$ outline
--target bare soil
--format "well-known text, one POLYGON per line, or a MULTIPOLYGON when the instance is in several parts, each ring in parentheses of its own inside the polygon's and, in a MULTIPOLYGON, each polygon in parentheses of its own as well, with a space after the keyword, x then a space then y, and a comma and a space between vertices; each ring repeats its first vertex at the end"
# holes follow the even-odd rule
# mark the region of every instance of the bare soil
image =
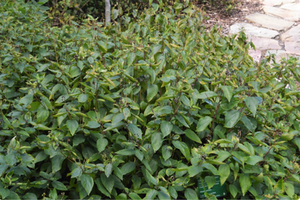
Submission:
MULTIPOLYGON (((245 16, 256 12, 261 13, 263 13, 262 8, 262 4, 261 6, 260 0, 234 0, 235 3, 232 4, 232 9, 228 9, 228 5, 220 3, 220 0, 214 0, 215 3, 205 2, 200 2, 196 5, 202 9, 208 18, 204 21, 206 28, 210 29, 212 27, 215 25, 221 26, 222 28, 222 34, 227 35, 228 35, 230 27, 230 26, 234 24, 234 23, 245 22, 245 16)), ((221 0, 225 2, 227 1, 225 0, 221 0)))

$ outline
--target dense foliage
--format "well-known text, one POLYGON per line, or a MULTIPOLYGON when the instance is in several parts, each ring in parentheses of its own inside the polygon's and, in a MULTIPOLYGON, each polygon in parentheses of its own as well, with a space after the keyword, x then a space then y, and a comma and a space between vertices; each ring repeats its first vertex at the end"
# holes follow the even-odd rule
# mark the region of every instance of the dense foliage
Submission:
MULTIPOLYGON (((84 19, 89 15, 101 22, 105 22, 105 4, 104 0, 51 0, 53 1, 45 0, 40 0, 39 2, 50 8, 49 9, 48 15, 53 25, 58 25, 73 24, 70 22, 75 21, 79 22, 84 19)), ((200 7, 204 10, 215 8, 225 10, 228 15, 235 9, 236 4, 238 4, 238 0, 175 0, 153 0, 153 3, 162 3, 166 5, 172 6, 177 3, 190 2, 200 7)), ((110 0, 112 8, 112 14, 116 15, 117 12, 121 16, 125 14, 131 17, 138 14, 136 13, 141 13, 151 5, 148 0, 110 0)), ((31 0, 25 0, 29 2, 31 0)))
MULTIPOLYGON (((203 18, 196 8, 177 2, 172 7, 155 4, 139 16, 120 16, 111 27, 105 28, 90 17, 81 26, 67 25, 60 27, 51 26, 45 7, 37 3, 25 3, 21 0, 12 1, 0 1, 0 72, 0 199, 97 199, 101 198, 122 199, 198 199, 197 181, 202 180, 209 188, 213 186, 218 176, 229 192, 226 198, 267 199, 283 198, 294 199, 300 196, 299 154, 300 144, 300 130, 299 93, 296 80, 300 82, 299 64, 293 59, 271 66, 267 60, 256 64, 247 53, 249 46, 243 33, 230 37, 221 36, 216 28, 208 33, 201 24, 203 18)), ((205 193, 207 198, 214 199, 213 195, 205 193)))

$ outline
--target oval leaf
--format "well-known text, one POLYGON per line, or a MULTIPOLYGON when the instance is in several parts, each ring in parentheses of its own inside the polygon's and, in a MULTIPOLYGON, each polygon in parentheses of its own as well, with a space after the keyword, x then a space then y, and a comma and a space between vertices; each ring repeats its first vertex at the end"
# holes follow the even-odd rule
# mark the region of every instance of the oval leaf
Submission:
POLYGON ((77 121, 75 120, 68 120, 67 122, 67 126, 72 136, 74 135, 78 127, 79 126, 77 121))
POLYGON ((231 128, 240 120, 241 116, 241 112, 238 110, 232 110, 228 112, 227 112, 225 116, 225 123, 224 127, 229 128, 231 128))
POLYGON ((166 121, 162 121, 161 126, 161 131, 163 135, 163 137, 164 137, 168 136, 171 132, 173 128, 173 126, 171 122, 166 121))
POLYGON ((149 88, 148 86, 147 93, 147 101, 149 102, 157 95, 158 91, 158 86, 153 84, 153 86, 152 84, 149 88))
POLYGON ((81 183, 88 195, 89 195, 92 190, 94 183, 93 178, 90 176, 85 174, 80 177, 81 183))
POLYGON ((211 122, 212 120, 212 118, 208 116, 206 116, 202 118, 198 121, 197 128, 197 132, 204 131, 211 122))
POLYGON ((129 124, 128 127, 129 131, 136 137, 140 139, 142 139, 142 133, 141 129, 137 127, 137 126, 133 124, 129 124))
POLYGON ((258 101, 257 98, 253 97, 246 97, 244 101, 245 101, 246 105, 253 115, 255 117, 258 105, 258 101))
POLYGON ((192 129, 188 129, 186 130, 185 131, 185 135, 190 139, 201 144, 202 143, 198 135, 191 130, 192 129))

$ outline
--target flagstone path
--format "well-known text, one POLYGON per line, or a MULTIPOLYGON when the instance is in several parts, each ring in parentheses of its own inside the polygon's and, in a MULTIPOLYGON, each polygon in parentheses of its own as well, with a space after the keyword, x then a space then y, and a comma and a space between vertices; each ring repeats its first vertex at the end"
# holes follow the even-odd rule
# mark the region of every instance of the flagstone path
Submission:
POLYGON ((253 57, 254 60, 258 62, 265 56, 271 54, 275 54, 276 63, 278 62, 283 58, 287 58, 291 56, 296 56, 300 61, 300 0, 261 0, 263 7, 264 14, 258 13, 254 13, 246 16, 247 23, 239 23, 233 24, 230 28, 230 34, 234 34, 238 33, 242 28, 247 36, 249 41, 252 41, 256 47, 256 51, 252 49, 249 50, 249 54, 253 57))

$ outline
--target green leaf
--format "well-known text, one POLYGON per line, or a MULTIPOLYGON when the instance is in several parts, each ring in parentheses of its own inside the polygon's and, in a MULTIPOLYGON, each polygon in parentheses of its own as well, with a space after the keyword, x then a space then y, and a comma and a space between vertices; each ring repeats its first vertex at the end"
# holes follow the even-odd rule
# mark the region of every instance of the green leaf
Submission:
MULTIPOLYGON (((266 87, 258 90, 260 91, 258 92, 265 93, 266 93, 272 89, 272 87, 266 87)), ((299 92, 299 91, 298 90, 298 92, 299 92)))
POLYGON ((215 175, 219 175, 219 174, 218 170, 211 164, 209 163, 205 163, 200 166, 203 167, 209 170, 215 175))
POLYGON ((231 156, 231 153, 227 152, 229 151, 224 151, 222 150, 217 153, 218 155, 218 157, 214 160, 221 162, 222 162, 226 159, 231 156))
POLYGON ((197 126, 197 130, 196 128, 197 132, 199 132, 204 131, 207 127, 212 121, 212 118, 208 116, 204 116, 206 117, 203 117, 198 121, 197 126))
POLYGON ((145 167, 142 167, 142 171, 146 180, 150 183, 154 184, 152 185, 157 185, 158 183, 156 179, 155 179, 145 167))
POLYGON ((128 60, 128 66, 131 66, 133 63, 136 57, 136 54, 132 52, 133 53, 129 53, 128 60))
POLYGON ((171 122, 166 121, 162 121, 161 124, 161 131, 163 135, 163 138, 169 135, 171 132, 173 128, 173 126, 171 122))
POLYGON ((223 185, 229 176, 230 174, 230 169, 229 165, 225 164, 219 166, 219 170, 221 185, 223 185))
POLYGON ((2 187, 0 187, 0 196, 4 199, 10 195, 10 190, 2 187))
POLYGON ((65 157, 61 155, 57 155, 55 156, 51 159, 52 167, 52 172, 56 172, 60 170, 62 166, 62 164, 65 159, 65 157))
POLYGON ((151 139, 151 144, 153 148, 154 152, 154 153, 158 150, 159 150, 163 142, 162 133, 158 132, 156 132, 152 134, 151 139))
POLYGON ((114 175, 115 175, 121 180, 123 180, 123 173, 122 172, 118 167, 114 166, 113 165, 114 175))
POLYGON ((294 140, 293 138, 293 142, 298 146, 299 152, 300 150, 300 138, 296 138, 294 140))
POLYGON ((147 101, 149 102, 157 95, 158 91, 158 86, 155 84, 151 85, 147 88, 147 101))
POLYGON ((176 115, 176 117, 175 118, 183 125, 188 128, 189 128, 189 126, 186 122, 184 118, 180 115, 176 115))
POLYGON ((87 59, 90 64, 93 64, 94 62, 94 58, 90 56, 91 57, 87 57, 89 58, 87 59))
POLYGON ((184 131, 186 136, 190 139, 201 144, 202 144, 201 140, 198 135, 191 130, 192 129, 188 129, 184 131))
POLYGON ((97 178, 95 181, 96 184, 99 191, 103 194, 110 198, 111 198, 111 196, 109 192, 105 189, 101 182, 100 178, 97 178))
POLYGON ((135 154, 137 158, 141 161, 143 161, 144 157, 144 155, 140 150, 136 149, 135 150, 135 154))
POLYGON ((239 149, 240 149, 246 153, 249 153, 247 154, 252 155, 252 152, 248 149, 250 148, 248 148, 244 145, 240 143, 238 145, 239 149))
POLYGON ((251 165, 255 165, 259 162, 263 160, 263 157, 258 156, 254 155, 253 156, 249 156, 246 162, 247 164, 251 165))
POLYGON ((158 193, 156 190, 152 189, 148 191, 145 198, 143 199, 148 200, 154 200, 158 193))
POLYGON ((214 129, 214 133, 213 131, 214 137, 216 134, 219 138, 224 139, 225 139, 225 136, 226 128, 225 128, 221 125, 217 125, 214 129))
MULTIPOLYGON (((28 193, 25 194, 22 198, 22 199, 27 200, 38 200, 36 195, 33 193, 28 192, 28 193)), ((1 196, 1 191, 0 194, 1 196)), ((3 198, 5 198, 4 196, 3 198)))
POLYGON ((153 46, 152 51, 152 55, 154 55, 161 49, 162 45, 161 44, 157 44, 153 46))
POLYGON ((257 100, 255 97, 246 97, 244 101, 245 101, 246 105, 253 115, 255 117, 258 105, 258 101, 257 100))
POLYGON ((89 121, 87 125, 86 126, 92 129, 99 128, 100 126, 100 124, 98 122, 94 121, 89 121))
POLYGON ((49 116, 49 111, 43 107, 42 107, 38 110, 37 115, 37 123, 43 123, 49 116))
POLYGON ((141 198, 138 194, 131 192, 130 191, 129 196, 130 198, 134 200, 140 200, 141 198))
POLYGON ((183 104, 189 107, 192 105, 190 105, 190 101, 184 94, 183 96, 182 94, 180 98, 183 104))
POLYGON ((80 70, 77 66, 73 66, 71 67, 69 72, 72 78, 74 78, 80 75, 81 71, 80 70))
POLYGON ((116 154, 127 156, 135 155, 135 151, 132 149, 123 149, 118 151, 117 150, 116 154))
POLYGON ((212 188, 215 184, 216 183, 216 179, 215 176, 206 176, 205 179, 206 184, 207 182, 208 189, 212 188))
POLYGON ((107 177, 102 173, 100 177, 101 179, 101 181, 103 185, 110 194, 111 194, 112 191, 114 187, 114 180, 113 176, 107 177))
POLYGON ((128 162, 126 163, 122 166, 121 170, 123 174, 124 175, 125 175, 133 171, 134 169, 135 171, 136 165, 134 162, 128 162))
POLYGON ((256 91, 259 92, 259 89, 260 83, 255 81, 252 81, 251 84, 256 91))
POLYGON ((159 189, 160 187, 160 191, 158 193, 158 198, 161 200, 171 200, 170 194, 169 194, 168 190, 164 187, 160 186, 159 189))
POLYGON ((93 188, 94 184, 93 178, 91 176, 84 174, 80 177, 80 178, 82 186, 83 186, 88 195, 90 194, 93 188))
POLYGON ((241 112, 238 110, 232 110, 228 112, 227 112, 225 116, 225 123, 224 127, 229 128, 230 128, 234 127, 239 120, 240 120, 241 116, 241 112))
POLYGON ((198 99, 208 99, 212 97, 217 97, 218 96, 215 92, 209 91, 205 91, 207 92, 203 92, 198 95, 197 96, 198 99))
POLYGON ((133 124, 129 124, 128 127, 129 131, 136 137, 139 139, 142 139, 142 133, 141 129, 137 127, 137 126, 133 124))
POLYGON ((170 106, 158 106, 153 109, 155 115, 158 116, 164 115, 164 116, 172 113, 172 107, 170 106))
POLYGON ((6 199, 11 200, 20 200, 20 199, 19 195, 15 192, 14 191, 10 191, 9 197, 8 195, 6 199))
POLYGON ((118 123, 124 119, 124 114, 122 113, 117 113, 117 115, 116 113, 112 119, 112 123, 113 125, 118 123))
POLYGON ((141 178, 138 176, 137 175, 133 175, 131 179, 131 180, 133 184, 133 189, 136 190, 140 188, 141 184, 141 178))
POLYGON ((68 95, 62 95, 54 102, 57 104, 61 103, 67 100, 70 96, 68 95))
POLYGON ((176 190, 173 186, 169 186, 168 189, 169 193, 171 196, 172 197, 174 198, 172 199, 177 199, 178 195, 176 190))
POLYGON ((76 131, 79 126, 77 121, 75 120, 68 120, 66 123, 69 130, 72 136, 74 135, 76 131))
POLYGON ((172 141, 172 143, 176 148, 180 150, 183 155, 189 160, 190 158, 190 152, 189 148, 186 144, 186 143, 175 140, 176 141, 172 141))
POLYGON ((242 191, 244 197, 246 193, 251 186, 252 184, 250 177, 248 174, 240 174, 239 180, 240 186, 242 190, 242 191))
POLYGON ((252 132, 255 132, 256 126, 256 124, 253 124, 251 120, 245 116, 244 115, 241 119, 241 120, 248 130, 252 132))
POLYGON ((17 163, 16 154, 14 153, 9 153, 11 154, 7 154, 4 158, 4 159, 8 165, 13 166, 17 163))
POLYGON ((24 104, 26 106, 30 105, 32 103, 33 99, 33 95, 31 94, 29 94, 20 99, 19 104, 24 104))
POLYGON ((199 199, 196 192, 193 190, 189 188, 187 188, 184 193, 185 198, 188 200, 194 200, 199 199))
POLYGON ((86 94, 80 94, 78 98, 78 102, 83 103, 85 103, 88 99, 88 95, 86 94))
POLYGON ((42 105, 43 103, 48 109, 52 110, 53 108, 51 103, 48 98, 47 98, 43 96, 41 98, 42 105))
POLYGON ((172 147, 165 145, 162 147, 162 154, 163 158, 165 161, 169 159, 172 155, 172 147))
POLYGON ((50 128, 42 124, 38 124, 36 127, 37 130, 46 130, 49 131, 54 129, 52 128, 50 128))
POLYGON ((85 140, 85 139, 84 135, 80 134, 76 134, 73 138, 73 146, 76 146, 84 142, 85 140))
POLYGON ((295 192, 294 185, 292 183, 286 182, 284 184, 285 187, 285 191, 290 198, 293 198, 295 194, 295 192))
POLYGON ((193 177, 197 175, 204 170, 200 167, 196 165, 194 166, 190 166, 188 170, 189 176, 189 177, 193 177))
POLYGON ((112 172, 112 163, 111 165, 110 163, 106 165, 105 168, 105 174, 108 178, 111 174, 112 172))
POLYGON ((71 175, 72 178, 80 177, 82 174, 82 169, 79 167, 75 168, 71 173, 72 177, 71 175))
POLYGON ((52 184, 53 187, 58 190, 63 191, 67 191, 68 190, 66 186, 61 182, 57 181, 53 181, 52 184))
POLYGON ((112 12, 113 16, 113 19, 116 20, 119 14, 119 10, 115 9, 114 8, 112 12))
POLYGON ((102 137, 98 139, 97 142, 97 148, 99 153, 101 153, 103 150, 104 152, 104 150, 108 144, 108 140, 102 137))
POLYGON ((229 190, 232 196, 235 198, 238 193, 238 190, 235 185, 231 184, 229 186, 229 190))
POLYGON ((249 190, 249 192, 256 198, 254 199, 258 199, 258 194, 255 188, 254 187, 250 187, 249 190))
MULTIPOLYGON (((98 95, 98 96, 104 99, 113 103, 115 102, 114 99, 107 95, 99 94, 98 95)), ((109 80, 109 79, 108 78, 108 80, 109 80)), ((113 82, 112 81, 112 83, 113 83, 113 82)), ((101 99, 100 98, 100 100, 101 100, 101 99)))
POLYGON ((128 118, 128 116, 129 118, 131 114, 129 109, 128 108, 124 108, 123 111, 124 119, 127 120, 128 118))
POLYGON ((233 87, 231 86, 221 86, 221 88, 223 92, 225 97, 226 97, 228 101, 229 103, 231 99, 233 94, 233 87))

